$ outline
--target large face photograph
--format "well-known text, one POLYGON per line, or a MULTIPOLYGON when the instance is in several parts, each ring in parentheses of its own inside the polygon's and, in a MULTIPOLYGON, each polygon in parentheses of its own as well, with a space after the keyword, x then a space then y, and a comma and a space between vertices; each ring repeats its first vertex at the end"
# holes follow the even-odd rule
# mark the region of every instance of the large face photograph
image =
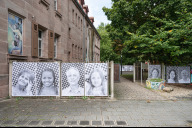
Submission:
POLYGON ((23 20, 19 17, 15 15, 9 13, 8 16, 8 52, 9 54, 22 55, 22 51, 23 35, 23 20))
POLYGON ((149 65, 149 67, 148 78, 152 78, 153 79, 157 78, 161 78, 161 65, 149 65))
POLYGON ((167 66, 166 69, 166 75, 167 77, 166 76, 167 83, 178 83, 178 67, 176 66, 167 66))
POLYGON ((37 83, 36 81, 37 85, 37 96, 59 96, 59 82, 60 78, 59 73, 59 63, 37 63, 37 69, 36 73, 37 83))
POLYGON ((84 70, 85 68, 83 63, 62 63, 62 96, 84 96, 84 85, 85 77, 84 70))
POLYGON ((184 67, 178 67, 178 73, 179 73, 178 77, 179 83, 190 83, 190 67, 188 66, 184 67))
POLYGON ((108 65, 105 63, 86 63, 85 66, 85 95, 88 96, 108 96, 108 65))
POLYGON ((17 62, 13 62, 12 77, 12 96, 34 96, 36 95, 36 91, 35 80, 36 82, 35 74, 37 66, 37 63, 27 63, 17 62))
POLYGON ((192 82, 192 65, 191 67, 191 84, 192 82))

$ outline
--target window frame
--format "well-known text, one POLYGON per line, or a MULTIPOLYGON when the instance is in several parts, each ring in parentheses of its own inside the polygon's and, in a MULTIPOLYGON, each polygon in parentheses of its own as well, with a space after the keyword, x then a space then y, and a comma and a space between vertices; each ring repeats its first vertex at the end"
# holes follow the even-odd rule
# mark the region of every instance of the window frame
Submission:
POLYGON ((58 0, 54 0, 54 10, 56 10, 57 12, 58 8, 58 0))
POLYGON ((43 44, 43 40, 42 36, 43 32, 40 28, 38 31, 38 55, 40 57, 44 56, 42 54, 43 44), (39 32, 41 32, 41 39, 39 36, 39 32), (39 46, 40 42, 39 41, 41 41, 41 49, 39 46), (41 52, 42 53, 39 52, 40 50, 41 52))
POLYGON ((58 40, 58 38, 55 34, 54 41, 54 58, 57 58, 57 50, 58 52, 57 48, 58 40))

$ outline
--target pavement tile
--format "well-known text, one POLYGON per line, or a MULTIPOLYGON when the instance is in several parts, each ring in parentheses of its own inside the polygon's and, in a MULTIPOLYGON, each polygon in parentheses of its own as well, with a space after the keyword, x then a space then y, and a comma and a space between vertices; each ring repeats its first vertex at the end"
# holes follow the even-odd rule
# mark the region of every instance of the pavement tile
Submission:
POLYGON ((64 125, 65 121, 55 121, 54 125, 64 125))
POLYGON ((40 122, 41 121, 32 121, 27 125, 38 125, 40 122))
POLYGON ((115 125, 114 121, 104 121, 104 124, 108 126, 111 125, 109 126, 115 125))
POLYGON ((51 125, 53 121, 44 121, 43 120, 42 125, 51 125))
POLYGON ((116 121, 117 123, 117 125, 126 125, 128 124, 124 121, 116 121))
POLYGON ((12 120, 8 120, 2 123, 5 125, 10 125, 14 123, 16 121, 12 120))
POLYGON ((89 121, 80 121, 80 125, 89 125, 90 124, 89 121))
POLYGON ((69 121, 68 120, 67 125, 77 125, 77 121, 69 121))
POLYGON ((92 121, 92 125, 94 125, 98 126, 102 125, 102 121, 92 121))
POLYGON ((27 121, 18 121, 17 120, 16 125, 25 125, 29 122, 27 121))

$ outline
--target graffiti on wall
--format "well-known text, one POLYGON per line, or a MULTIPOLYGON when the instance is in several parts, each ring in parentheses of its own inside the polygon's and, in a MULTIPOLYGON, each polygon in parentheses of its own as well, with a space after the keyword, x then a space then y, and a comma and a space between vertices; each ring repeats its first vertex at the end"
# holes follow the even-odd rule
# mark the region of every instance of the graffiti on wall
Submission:
POLYGON ((8 53, 11 54, 18 55, 22 55, 22 51, 23 51, 22 47, 23 41, 23 22, 22 18, 19 17, 9 13, 8 16, 8 53))
POLYGON ((150 80, 146 80, 146 87, 149 88, 157 90, 163 90, 163 89, 165 86, 165 81, 159 82, 151 82, 150 80))

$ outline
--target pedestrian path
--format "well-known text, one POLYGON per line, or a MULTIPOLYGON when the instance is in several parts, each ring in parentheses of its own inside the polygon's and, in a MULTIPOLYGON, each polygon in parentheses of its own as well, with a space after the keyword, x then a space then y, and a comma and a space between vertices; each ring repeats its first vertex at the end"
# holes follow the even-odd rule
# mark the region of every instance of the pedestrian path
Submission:
POLYGON ((192 102, 190 101, 152 101, 148 104, 146 101, 128 100, 118 100, 114 101, 106 100, 70 100, 32 99, 25 99, 17 101, 13 99, 5 102, 0 102, 0 126, 3 127, 16 126, 14 127, 25 126, 37 126, 41 127, 48 126, 62 126, 68 127, 75 126, 102 126, 100 127, 107 126, 123 126, 134 127, 141 126, 145 127, 150 126, 166 126, 170 127, 186 126, 190 126, 192 122, 192 102))
POLYGON ((127 99, 132 100, 169 100, 152 91, 137 84, 138 83, 133 83, 133 82, 126 79, 122 77, 121 78, 121 82, 119 83, 115 83, 115 98, 119 99, 120 100, 124 99, 125 100, 129 100, 127 99))

